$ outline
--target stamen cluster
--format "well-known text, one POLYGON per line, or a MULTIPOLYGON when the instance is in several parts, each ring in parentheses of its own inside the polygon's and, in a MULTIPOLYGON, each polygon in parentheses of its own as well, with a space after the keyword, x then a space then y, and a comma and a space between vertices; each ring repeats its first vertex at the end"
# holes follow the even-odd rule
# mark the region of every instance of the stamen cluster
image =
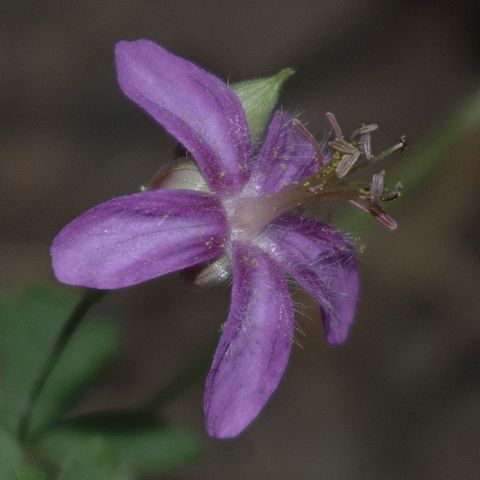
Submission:
POLYGON ((344 180, 347 176, 371 165, 398 151, 405 151, 407 143, 405 135, 401 137, 400 142, 376 155, 372 155, 371 142, 371 133, 378 129, 378 124, 371 124, 363 125, 352 133, 349 140, 346 140, 336 119, 332 113, 327 113, 326 116, 330 124, 334 138, 328 142, 331 152, 326 154, 310 132, 296 119, 295 126, 309 142, 313 144, 322 166, 314 175, 302 182, 302 187, 306 189, 309 194, 318 199, 344 198, 357 207, 369 213, 388 228, 393 229, 397 228, 397 223, 391 216, 386 213, 380 205, 380 202, 390 201, 400 197, 402 185, 399 181, 390 191, 385 186, 385 170, 373 174, 370 183, 344 180))

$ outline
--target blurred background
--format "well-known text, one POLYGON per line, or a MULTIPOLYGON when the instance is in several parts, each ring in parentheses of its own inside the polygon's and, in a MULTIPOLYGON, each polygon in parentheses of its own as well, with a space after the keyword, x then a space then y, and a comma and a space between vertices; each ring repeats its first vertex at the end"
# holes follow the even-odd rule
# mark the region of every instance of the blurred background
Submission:
MULTIPOLYGON (((389 159, 385 166, 390 173, 443 124, 457 107, 480 87, 480 16, 476 1, 322 0, 311 1, 117 0, 113 1, 0 0, 0 289, 19 293, 27 284, 56 284, 50 268, 49 243, 60 228, 84 210, 110 198, 134 192, 173 157, 174 142, 155 123, 122 95, 115 80, 113 45, 120 39, 150 38, 231 82, 268 75, 288 65, 298 69, 283 91, 282 103, 302 116, 320 139, 327 131, 323 113, 332 110, 348 133, 365 121, 381 125, 373 140, 375 150, 391 146, 404 132, 409 137, 409 153, 389 159)), ((317 308, 304 294, 295 294, 304 314, 296 317, 302 333, 281 386, 258 420, 238 439, 222 442, 207 439, 203 425, 202 398, 204 373, 164 412, 168 420, 196 429, 204 440, 204 455, 180 471, 160 477, 171 480, 304 479, 323 478, 331 480, 396 479, 477 480, 480 470, 480 225, 480 129, 457 140, 418 189, 408 191, 393 212, 401 227, 393 233, 369 220, 352 233, 368 246, 361 258, 362 290, 357 321, 345 348, 331 348, 325 344, 317 308)), ((121 351, 92 392, 83 398, 77 412, 136 406, 160 388, 197 350, 208 350, 228 311, 229 289, 194 290, 178 275, 173 275, 113 294, 95 309, 117 319, 123 334, 121 351)), ((332 207, 321 213, 341 228, 342 213, 332 207)))

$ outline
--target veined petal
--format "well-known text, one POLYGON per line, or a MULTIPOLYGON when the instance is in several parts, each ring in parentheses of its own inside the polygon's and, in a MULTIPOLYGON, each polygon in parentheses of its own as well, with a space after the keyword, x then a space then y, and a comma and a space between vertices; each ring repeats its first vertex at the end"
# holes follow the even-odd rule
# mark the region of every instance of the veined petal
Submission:
POLYGON ((310 294, 320 303, 325 333, 328 342, 332 344, 341 344, 346 340, 349 328, 354 318, 359 286, 359 279, 354 248, 341 234, 327 225, 291 214, 285 214, 277 219, 270 227, 267 234, 274 252, 286 271, 310 294))
POLYGON ((51 250, 54 272, 58 279, 64 283, 102 289, 114 289, 139 283, 167 273, 210 260, 222 254, 227 227, 224 211, 218 201, 209 194, 184 190, 164 190, 160 189, 116 198, 101 204, 83 214, 68 225, 54 239, 51 250))
POLYGON ((151 41, 145 40, 138 40, 131 42, 121 41, 116 46, 116 64, 119 83, 124 93, 146 111, 157 121, 188 150, 192 153, 210 187, 216 192, 231 191, 242 186, 248 177, 248 165, 251 152, 250 137, 244 111, 238 98, 224 82, 188 61, 174 55, 151 41))
POLYGON ((233 285, 231 309, 207 379, 204 401, 207 431, 210 435, 220 438, 234 437, 251 423, 263 407, 276 388, 284 372, 290 352, 294 327, 291 297, 283 275, 272 258, 257 248, 243 246, 237 243, 233 247, 233 285))
POLYGON ((292 116, 281 110, 277 110, 273 117, 263 146, 252 168, 252 173, 248 187, 260 194, 273 193, 277 192, 287 185, 308 178, 317 171, 319 164, 314 147, 294 125, 292 116))

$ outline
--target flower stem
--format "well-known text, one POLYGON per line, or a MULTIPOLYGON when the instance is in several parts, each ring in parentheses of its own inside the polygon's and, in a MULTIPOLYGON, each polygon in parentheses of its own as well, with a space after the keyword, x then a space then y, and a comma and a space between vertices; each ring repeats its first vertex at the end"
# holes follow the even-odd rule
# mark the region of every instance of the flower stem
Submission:
POLYGON ((36 405, 44 386, 65 348, 86 314, 91 307, 105 295, 107 291, 91 289, 87 289, 82 297, 71 313, 59 334, 54 345, 34 382, 25 402, 19 422, 17 432, 18 439, 22 444, 26 439, 36 405))

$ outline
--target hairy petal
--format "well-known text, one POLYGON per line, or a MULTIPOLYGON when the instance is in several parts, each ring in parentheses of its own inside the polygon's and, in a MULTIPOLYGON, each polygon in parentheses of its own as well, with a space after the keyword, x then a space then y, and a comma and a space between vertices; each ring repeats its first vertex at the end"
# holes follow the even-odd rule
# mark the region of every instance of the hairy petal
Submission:
POLYGON ((354 319, 359 285, 359 279, 355 251, 352 245, 346 240, 344 236, 329 226, 309 219, 302 218, 293 214, 285 214, 277 219, 270 227, 267 233, 271 248, 277 258, 282 264, 284 269, 310 294, 320 303, 325 333, 328 342, 332 344, 341 344, 346 340, 349 328, 354 319))
POLYGON ((139 40, 131 42, 123 41, 116 44, 116 64, 119 83, 124 93, 155 119, 188 150, 192 153, 210 187, 217 192, 231 191, 241 187, 248 177, 248 164, 251 151, 250 138, 246 118, 238 97, 224 82, 188 61, 174 55, 151 41, 145 40, 139 40))
POLYGON ((231 309, 207 379, 205 394, 205 409, 207 430, 210 435, 220 438, 234 437, 250 424, 260 411, 276 388, 284 372, 290 352, 294 327, 292 302, 283 274, 270 256, 255 247, 247 247, 237 243, 233 247, 233 284, 231 309))
POLYGON ((252 168, 252 174, 248 186, 258 194, 273 193, 294 182, 304 180, 312 175, 317 171, 319 164, 313 145, 294 125, 292 116, 281 110, 277 110, 273 116, 264 144, 252 168))
POLYGON ((160 189, 116 198, 101 204, 83 214, 68 225, 54 239, 51 250, 54 272, 58 279, 64 283, 102 289, 113 289, 136 284, 164 274, 210 260, 222 254, 227 228, 224 211, 215 198, 208 194, 184 190, 164 190, 160 189))

